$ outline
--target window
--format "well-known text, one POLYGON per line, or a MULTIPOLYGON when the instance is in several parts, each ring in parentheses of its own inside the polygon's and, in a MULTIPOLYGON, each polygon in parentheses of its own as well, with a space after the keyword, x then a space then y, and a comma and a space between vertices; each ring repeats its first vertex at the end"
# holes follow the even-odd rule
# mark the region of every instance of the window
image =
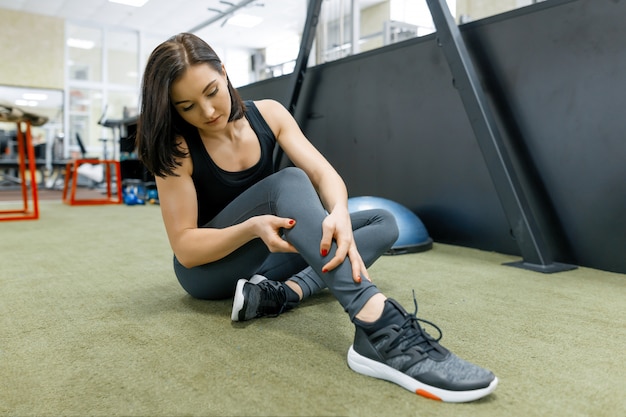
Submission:
POLYGON ((68 25, 66 32, 66 42, 68 50, 68 61, 66 66, 69 73, 69 80, 92 81, 102 81, 102 31, 99 29, 70 25, 68 25))
POLYGON ((138 33, 130 31, 108 31, 106 34, 106 41, 107 76, 109 84, 120 84, 135 87, 138 85, 138 60, 139 56, 138 51, 138 33))
POLYGON ((70 156, 80 156, 81 152, 81 143, 86 149, 88 154, 91 155, 98 153, 93 150, 93 145, 97 144, 98 140, 101 135, 101 127, 97 123, 102 114, 102 92, 99 90, 75 88, 69 88, 69 137, 66 142, 66 153, 70 156))
POLYGON ((111 158, 116 158, 119 154, 119 142, 121 131, 102 124, 103 120, 113 120, 135 116, 137 112, 139 79, 140 75, 139 62, 139 33, 135 31, 84 26, 69 22, 66 27, 67 61, 66 69, 67 83, 67 132, 64 144, 64 156, 80 151, 77 138, 79 138, 88 154, 111 158))

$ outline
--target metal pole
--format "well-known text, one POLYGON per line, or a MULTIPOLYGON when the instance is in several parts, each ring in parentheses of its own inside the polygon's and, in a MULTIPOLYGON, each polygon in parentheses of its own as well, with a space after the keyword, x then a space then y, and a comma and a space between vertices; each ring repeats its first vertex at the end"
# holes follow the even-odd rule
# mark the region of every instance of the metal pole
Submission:
POLYGON ((309 0, 307 12, 307 16, 301 40, 300 48, 294 70, 292 75, 291 94, 290 100, 288 108, 291 113, 294 114, 306 70, 309 57, 313 42, 315 38, 315 31, 318 23, 321 7, 323 0, 309 0))
POLYGON ((438 40, 450 67, 455 86, 459 93, 505 213, 523 257, 523 261, 511 263, 509 265, 540 272, 550 273, 573 269, 576 267, 555 262, 533 215, 514 168, 503 142, 472 62, 460 32, 444 0, 426 0, 436 27, 438 40))
MULTIPOLYGON (((299 51, 294 70, 291 76, 291 85, 290 89, 291 93, 290 99, 288 105, 289 112, 294 116, 297 103, 306 71, 312 45, 315 38, 315 31, 318 23, 323 0, 309 0, 307 11, 307 15, 303 32, 299 51)), ((284 151, 279 147, 275 156, 274 165, 275 172, 279 169, 282 161, 284 151)))
POLYGON ((352 55, 358 54, 360 50, 359 39, 360 41, 360 0, 352 0, 351 7, 351 39, 352 43, 351 47, 352 55))

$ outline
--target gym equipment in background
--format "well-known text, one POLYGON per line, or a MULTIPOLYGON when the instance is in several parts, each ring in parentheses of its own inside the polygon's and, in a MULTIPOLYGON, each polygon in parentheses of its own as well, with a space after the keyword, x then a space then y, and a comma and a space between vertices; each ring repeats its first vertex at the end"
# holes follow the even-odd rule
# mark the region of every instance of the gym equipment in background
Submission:
MULTIPOLYGON (((31 126, 41 126, 48 122, 48 117, 32 113, 6 102, 0 102, 0 122, 7 122, 16 123, 18 158, 15 164, 19 172, 19 182, 22 192, 22 208, 16 209, 11 208, 0 210, 0 221, 11 220, 35 220, 39 218, 38 192, 36 178, 37 172, 34 149, 32 141, 31 126), (32 209, 28 204, 32 202, 32 209)), ((12 161, 9 166, 13 165, 12 161)))
MULTIPOLYGON (((120 192, 121 186, 121 170, 119 161, 111 159, 104 159, 87 157, 83 158, 81 157, 67 162, 66 166, 62 200, 65 204, 72 205, 87 205, 118 204, 122 204, 122 197, 120 192), (105 197, 77 198, 76 192, 79 179, 79 174, 87 174, 93 182, 99 182, 104 181, 106 192, 105 197), (83 167, 83 165, 90 165, 90 167, 83 167), (104 171, 101 171, 99 165, 102 167, 104 171)), ((86 152, 85 148, 77 133, 76 139, 81 149, 81 155, 86 152)))
POLYGON ((423 223, 418 216, 406 207, 394 201, 380 197, 366 196, 354 197, 348 199, 348 208, 351 213, 369 209, 384 209, 392 213, 396 221, 399 232, 399 237, 393 245, 390 250, 385 253, 387 255, 397 255, 401 254, 423 252, 431 249, 434 241, 430 237, 423 223))
POLYGON ((138 179, 129 179, 123 181, 123 198, 124 204, 131 206, 134 205, 145 205, 146 203, 159 205, 158 193, 155 182, 144 182, 138 179))

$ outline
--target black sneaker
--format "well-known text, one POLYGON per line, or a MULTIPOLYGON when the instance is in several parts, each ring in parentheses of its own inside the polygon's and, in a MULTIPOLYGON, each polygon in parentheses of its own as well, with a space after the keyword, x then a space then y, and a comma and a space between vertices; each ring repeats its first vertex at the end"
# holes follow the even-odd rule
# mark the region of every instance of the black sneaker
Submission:
POLYGON ((410 391, 428 398, 448 402, 467 402, 479 399, 493 392, 498 384, 498 380, 493 373, 459 358, 438 343, 441 338, 441 330, 432 323, 417 318, 417 303, 414 298, 415 314, 409 314, 395 300, 387 299, 383 316, 397 314, 404 321, 399 324, 390 324, 369 335, 357 322, 354 343, 350 348, 347 359, 350 368, 359 373, 393 382, 410 391), (432 325, 440 334, 439 339, 434 339, 420 325, 419 320, 432 325))
POLYGON ((237 284, 235 292, 231 317, 232 321, 243 321, 266 316, 277 316, 294 306, 288 302, 286 291, 283 283, 269 280, 263 276, 259 275, 254 275, 250 280, 240 279, 237 284))

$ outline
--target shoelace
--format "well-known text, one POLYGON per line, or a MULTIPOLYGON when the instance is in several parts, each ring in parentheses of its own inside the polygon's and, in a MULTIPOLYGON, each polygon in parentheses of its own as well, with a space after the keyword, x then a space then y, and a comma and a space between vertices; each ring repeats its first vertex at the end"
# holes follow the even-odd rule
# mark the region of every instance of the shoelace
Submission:
POLYGON ((261 313, 268 316, 272 316, 273 315, 278 316, 284 311, 286 303, 286 294, 284 289, 280 284, 274 285, 268 280, 267 280, 257 284, 262 289, 263 297, 257 309, 257 313, 261 313), (276 310, 278 306, 278 311, 276 310))
POLYGON ((415 346, 417 346, 422 352, 426 353, 437 348, 435 346, 443 336, 442 331, 438 326, 431 322, 417 317, 418 307, 414 290, 413 291, 413 298, 415 309, 414 313, 408 314, 401 327, 401 330, 397 338, 390 343, 390 348, 401 346, 402 351, 405 351, 415 346), (430 325, 438 331, 439 335, 436 339, 431 336, 421 327, 420 322, 430 325))

